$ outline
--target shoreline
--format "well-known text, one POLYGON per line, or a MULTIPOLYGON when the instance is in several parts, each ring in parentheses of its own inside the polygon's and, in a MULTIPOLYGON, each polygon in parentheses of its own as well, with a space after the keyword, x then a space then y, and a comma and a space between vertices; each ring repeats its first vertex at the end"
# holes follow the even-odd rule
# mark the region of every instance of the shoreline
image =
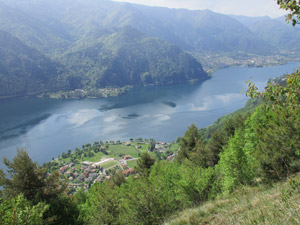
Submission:
MULTIPOLYGON (((151 84, 140 86, 126 85, 122 87, 108 87, 96 89, 97 88, 83 89, 78 89, 70 91, 62 91, 42 93, 35 93, 23 95, 13 96, 0 96, 0 102, 13 99, 28 98, 32 97, 39 98, 62 99, 99 99, 122 96, 126 94, 135 87, 161 86, 172 86, 184 83, 185 82, 180 82, 182 83, 159 85, 151 84)), ((289 63, 300 62, 300 57, 295 60, 285 60, 282 62, 254 64, 252 65, 244 63, 250 59, 248 59, 244 62, 245 61, 236 64, 226 65, 220 65, 214 68, 207 68, 203 65, 204 70, 207 74, 209 78, 205 79, 187 80, 185 83, 189 83, 194 84, 192 83, 203 82, 212 78, 212 74, 220 70, 228 68, 257 68, 275 66, 285 65, 289 63)))

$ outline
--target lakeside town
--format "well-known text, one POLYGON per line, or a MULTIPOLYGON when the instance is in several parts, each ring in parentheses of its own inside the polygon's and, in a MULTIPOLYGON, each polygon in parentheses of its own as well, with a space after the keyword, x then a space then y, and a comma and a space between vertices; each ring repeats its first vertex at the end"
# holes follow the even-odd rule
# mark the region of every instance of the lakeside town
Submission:
POLYGON ((98 182, 102 182, 111 178, 111 176, 117 172, 121 171, 125 178, 132 174, 135 174, 135 167, 142 152, 148 152, 151 156, 157 160, 165 160, 172 161, 178 149, 178 143, 171 143, 157 142, 152 139, 145 139, 139 138, 135 140, 131 139, 127 142, 116 141, 102 142, 102 141, 89 144, 83 145, 81 149, 77 148, 73 151, 69 150, 46 164, 49 173, 56 171, 59 171, 61 179, 67 180, 69 193, 71 194, 81 189, 88 191, 92 184, 98 182))
POLYGON ((269 55, 271 56, 251 54, 239 53, 232 54, 228 53, 227 54, 223 53, 217 54, 219 53, 203 54, 195 52, 190 52, 197 60, 201 62, 205 71, 209 74, 211 74, 216 71, 224 68, 235 67, 254 67, 273 66, 287 64, 285 63, 300 61, 300 57, 299 53, 295 52, 282 52, 279 54, 269 55))

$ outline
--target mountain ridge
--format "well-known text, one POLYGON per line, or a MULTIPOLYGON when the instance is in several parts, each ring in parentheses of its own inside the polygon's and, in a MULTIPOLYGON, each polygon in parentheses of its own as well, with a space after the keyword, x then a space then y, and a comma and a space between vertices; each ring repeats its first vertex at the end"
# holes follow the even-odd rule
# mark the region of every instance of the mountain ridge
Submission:
MULTIPOLYGON (((293 40, 289 40, 278 31, 265 35, 263 25, 254 28, 245 25, 236 18, 206 10, 171 9, 159 7, 150 7, 134 4, 114 2, 107 0, 73 0, 53 0, 36 0, 22 1, 0 0, 0 29, 9 33, 27 46, 38 51, 47 58, 50 64, 57 65, 59 73, 54 76, 61 78, 55 82, 61 84, 59 90, 92 89, 110 86, 139 85, 168 85, 196 80, 203 80, 208 79, 208 75, 204 72, 198 55, 209 55, 228 54, 233 55, 256 54, 265 56, 283 51, 297 43, 293 40), (276 41, 273 37, 278 37, 276 41)), ((15 52, 15 58, 20 57, 15 52)), ((33 89, 31 92, 36 93, 33 89)))

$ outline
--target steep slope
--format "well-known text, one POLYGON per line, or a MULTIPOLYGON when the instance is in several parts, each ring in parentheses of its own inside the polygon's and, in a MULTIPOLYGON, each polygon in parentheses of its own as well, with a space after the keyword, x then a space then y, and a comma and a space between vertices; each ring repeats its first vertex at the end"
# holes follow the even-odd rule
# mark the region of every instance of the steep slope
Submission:
POLYGON ((246 26, 253 32, 257 34, 260 38, 282 50, 299 51, 300 49, 299 43, 300 37, 300 29, 296 27, 292 27, 291 25, 282 22, 283 18, 277 19, 272 19, 268 17, 262 17, 254 18, 242 16, 234 16, 234 18, 238 20, 246 26))
POLYGON ((56 52, 60 52, 66 49, 70 46, 70 41, 71 37, 65 30, 65 26, 58 21, 52 18, 46 17, 48 20, 48 24, 47 24, 40 20, 38 20, 27 13, 24 13, 22 10, 15 7, 10 7, 0 1, 0 29, 8 32, 18 38, 27 45, 31 47, 35 48, 44 53, 49 54, 55 54, 56 52))
POLYGON ((213 225, 218 224, 293 224, 299 224, 300 214, 299 215, 300 194, 296 188, 291 192, 291 183, 287 182, 282 182, 268 186, 263 185, 256 187, 243 186, 231 194, 228 195, 216 200, 207 202, 200 206, 180 212, 172 217, 165 225, 199 224, 209 224, 213 225))
POLYGON ((77 75, 82 78, 81 82, 83 86, 90 85, 94 87, 133 85, 167 85, 185 82, 189 80, 204 80, 208 78, 207 74, 203 70, 201 64, 188 54, 184 52, 174 45, 170 45, 165 42, 155 38, 151 38, 131 27, 125 27, 119 30, 109 31, 110 30, 95 32, 94 34, 83 40, 75 47, 68 52, 62 58, 65 65, 72 71, 76 71, 77 75))
POLYGON ((206 10, 200 10, 194 11, 179 9, 172 9, 156 7, 149 7, 124 3, 114 2, 106 0, 89 0, 85 1, 81 0, 68 0, 64 1, 58 0, 51 1, 47 0, 39 0, 41 1, 30 0, 31 5, 26 1, 20 0, 17 5, 10 0, 4 0, 5 2, 34 17, 35 19, 47 24, 49 20, 60 21, 71 35, 77 40, 82 38, 87 35, 95 29, 104 29, 119 28, 131 26, 148 35, 157 37, 176 45, 186 50, 191 50, 217 52, 228 52, 241 51, 253 53, 266 54, 271 53, 277 49, 258 37, 254 33, 231 17, 206 10))
POLYGON ((0 30, 0 98, 13 97, 37 94, 48 91, 56 91, 66 86, 66 84, 61 80, 59 78, 60 71, 62 67, 52 61, 36 50, 27 46, 19 40, 8 33, 0 30))
MULTIPOLYGON (((194 49, 205 51, 221 52, 226 51, 226 52, 243 51, 253 53, 259 53, 263 54, 272 52, 275 48, 257 37, 247 28, 240 23, 228 16, 216 13, 209 10, 199 10, 193 11, 182 9, 171 9, 156 7, 146 7, 137 5, 136 7, 149 17, 153 17, 159 20, 163 27, 158 30, 158 36, 164 36, 168 41, 172 41, 173 36, 184 42, 188 46, 194 49), (164 33, 168 30, 168 34, 164 33)), ((181 45, 178 41, 176 44, 181 45)), ((148 29, 147 25, 144 29, 148 29)))

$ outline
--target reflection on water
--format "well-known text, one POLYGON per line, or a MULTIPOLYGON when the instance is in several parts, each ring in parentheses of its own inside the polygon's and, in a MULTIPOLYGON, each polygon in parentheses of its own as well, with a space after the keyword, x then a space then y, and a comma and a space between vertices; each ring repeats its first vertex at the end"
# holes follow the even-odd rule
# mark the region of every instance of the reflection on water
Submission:
POLYGON ((91 120, 101 115, 101 114, 98 110, 94 109, 83 109, 74 113, 70 113, 67 117, 66 119, 69 123, 78 127, 79 126, 81 126, 91 120))
POLYGON ((134 119, 139 117, 141 116, 135 113, 131 113, 133 114, 128 114, 127 116, 123 116, 122 118, 127 119, 134 119))
POLYGON ((43 163, 66 151, 95 141, 126 140, 139 137, 148 138, 169 142, 184 134, 187 127, 192 123, 199 127, 204 127, 211 124, 219 117, 241 108, 247 100, 245 94, 240 94, 247 89, 246 81, 253 76, 253 81, 262 88, 270 77, 276 77, 289 72, 298 67, 300 63, 292 63, 283 66, 259 68, 231 68, 218 71, 213 74, 213 78, 203 83, 163 87, 155 87, 135 88, 126 95, 113 98, 103 99, 65 100, 26 98, 0 102, 0 158, 4 157, 13 158, 17 148, 26 148, 33 159, 43 163))
POLYGON ((172 102, 165 101, 164 103, 163 101, 164 104, 169 106, 173 108, 175 108, 177 106, 176 103, 172 102))
POLYGON ((16 137, 20 135, 26 134, 29 129, 37 125, 51 116, 51 114, 45 114, 41 116, 39 116, 31 120, 17 125, 11 128, 10 128, 0 131, 0 141, 5 140, 16 137))

